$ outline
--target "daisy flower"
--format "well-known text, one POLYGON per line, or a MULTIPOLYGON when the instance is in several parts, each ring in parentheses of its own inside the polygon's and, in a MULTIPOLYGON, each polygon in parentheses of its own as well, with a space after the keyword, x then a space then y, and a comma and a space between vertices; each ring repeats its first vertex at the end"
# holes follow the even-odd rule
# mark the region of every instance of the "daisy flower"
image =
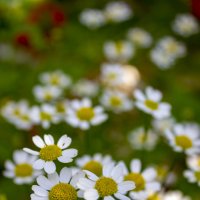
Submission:
POLYGON ((119 86, 123 83, 123 79, 122 75, 123 73, 123 69, 122 65, 118 64, 103 64, 101 68, 101 79, 104 84, 110 86, 119 86))
POLYGON ((195 170, 199 170, 200 172, 200 155, 192 155, 188 157, 186 161, 187 163, 187 165, 190 169, 195 170))
POLYGON ((78 191, 77 184, 77 183, 81 177, 82 178, 86 175, 82 172, 77 173, 74 175, 72 174, 72 170, 68 168, 64 167, 60 172, 60 174, 56 173, 50 174, 49 173, 47 177, 40 175, 37 179, 37 184, 39 185, 34 185, 32 186, 33 194, 31 194, 31 200, 65 200, 63 199, 70 200, 77 200, 79 196, 80 198, 82 194, 78 191))
POLYGON ((14 162, 13 162, 9 160, 5 162, 5 170, 3 173, 5 177, 12 178, 16 184, 28 184, 32 183, 35 179, 35 178, 41 174, 41 172, 36 170, 33 168, 33 164, 37 158, 36 156, 32 156, 23 151, 19 150, 15 150, 13 154, 13 158, 14 162))
POLYGON ((128 20, 133 14, 133 13, 129 5, 124 2, 120 2, 120 1, 118 2, 111 2, 106 5, 104 12, 105 16, 107 20, 107 21, 112 22, 122 22, 128 20))
POLYGON ((72 90, 74 95, 75 94, 76 96, 85 97, 95 97, 97 94, 99 90, 99 86, 96 82, 85 79, 82 79, 80 80, 76 83, 74 84, 72 90))
POLYGON ((35 97, 39 102, 52 101, 57 99, 61 97, 62 93, 62 90, 59 88, 54 86, 50 86, 49 85, 45 86, 35 86, 33 90, 33 93, 35 97))
POLYGON ((41 83, 46 84, 44 85, 49 85, 58 87, 63 88, 69 87, 69 86, 71 83, 71 78, 67 75, 62 72, 63 71, 56 70, 58 71, 50 72, 46 72, 40 75, 39 80, 40 78, 41 83))
POLYGON ((162 93, 159 91, 151 87, 147 87, 145 90, 145 93, 144 93, 140 90, 136 90, 134 91, 134 95, 136 99, 136 101, 135 105, 141 110, 152 115, 153 117, 157 119, 161 119, 166 118, 170 116, 170 112, 171 108, 170 104, 163 102, 161 102, 162 97, 162 93))
POLYGON ((187 196, 185 196, 181 193, 183 192, 177 191, 170 191, 168 192, 163 195, 162 196, 161 200, 191 200, 191 198, 187 196))
POLYGON ((178 34, 185 37, 188 37, 199 32, 199 26, 198 22, 195 17, 190 14, 181 14, 177 15, 172 25, 172 29, 178 34))
POLYGON ((87 178, 83 178, 79 179, 77 185, 80 189, 84 191, 84 199, 89 200, 95 200, 99 199, 108 200, 119 199, 121 200, 126 199, 128 200, 129 198, 125 196, 128 191, 132 190, 135 186, 133 182, 131 181, 123 181, 123 168, 119 164, 115 166, 114 164, 103 165, 103 172, 102 176, 99 177, 92 173, 92 172, 85 170, 86 175, 87 173, 87 178))
POLYGON ((187 178, 188 182, 191 183, 197 183, 199 187, 200 185, 200 170, 196 170, 188 169, 189 170, 185 170, 184 173, 184 177, 187 178))
POLYGON ((147 48, 152 44, 152 37, 149 33, 144 30, 140 28, 133 28, 129 30, 127 34, 127 38, 132 42, 133 42, 134 45, 138 47, 147 48))
POLYGON ((47 129, 48 128, 49 128, 51 123, 57 123, 58 121, 58 117, 56 115, 56 111, 55 107, 49 104, 42 104, 40 107, 36 106, 34 106, 31 110, 30 115, 32 120, 34 124, 41 124, 43 128, 47 129))
POLYGON ((55 144, 54 139, 52 135, 44 135, 44 140, 39 136, 34 136, 32 139, 34 144, 39 148, 40 148, 40 151, 35 151, 24 147, 24 151, 30 154, 35 155, 40 157, 33 163, 33 168, 39 170, 44 169, 45 172, 49 174, 54 173, 56 169, 56 166, 54 162, 57 160, 63 163, 68 163, 72 162, 74 157, 76 157, 78 153, 76 149, 67 149, 71 143, 71 138, 66 135, 64 135, 58 140, 57 144, 55 144))
POLYGON ((113 41, 109 41, 105 43, 103 48, 104 52, 104 54, 109 61, 117 61, 124 62, 129 60, 133 57, 134 53, 134 48, 132 44, 128 41, 119 41, 115 42, 113 41))
POLYGON ((82 12, 81 13, 79 19, 81 23, 91 29, 95 29, 100 27, 104 25, 105 23, 105 17, 102 11, 101 10, 93 9, 86 9, 82 12))
POLYGON ((151 167, 149 167, 142 171, 142 165, 141 161, 137 159, 133 159, 131 162, 130 167, 130 172, 127 168, 126 165, 122 162, 120 162, 120 164, 123 168, 124 174, 124 180, 128 181, 132 181, 134 182, 136 187, 131 191, 130 190, 129 196, 132 198, 130 199, 139 200, 147 198, 148 193, 151 192, 156 192, 160 190, 160 183, 156 181, 156 178, 157 174, 155 169, 151 167))
POLYGON ((55 102, 54 106, 56 111, 56 114, 58 122, 60 122, 64 120, 66 119, 64 118, 66 118, 68 114, 68 110, 70 105, 70 101, 68 100, 63 100, 55 102))
POLYGON ((107 90, 107 92, 106 90, 100 100, 102 105, 107 108, 117 113, 123 112, 125 111, 129 111, 133 108, 133 104, 131 100, 123 93, 119 91, 115 91, 113 90, 111 91, 107 90))
POLYGON ((198 126, 194 124, 175 124, 172 130, 166 130, 165 134, 169 142, 170 146, 177 152, 184 152, 189 155, 195 154, 196 153, 200 153, 200 130, 198 126))
POLYGON ((78 127, 83 130, 85 130, 89 129, 92 124, 94 126, 100 124, 106 120, 107 119, 107 115, 102 111, 104 111, 102 107, 100 106, 92 107, 92 103, 90 99, 85 98, 81 100, 75 100, 71 101, 71 105, 68 111, 68 115, 66 119, 66 120, 70 125, 74 127, 78 127))
POLYGON ((128 136, 128 140, 131 145, 132 148, 135 149, 142 149, 151 150, 156 146, 158 139, 158 135, 156 134, 151 130, 145 131, 144 127, 141 127, 137 129, 132 131, 128 136))
POLYGON ((102 172, 104 164, 105 165, 107 165, 114 162, 111 157, 111 156, 108 155, 104 156, 98 153, 93 156, 86 155, 80 158, 76 159, 76 165, 80 168, 84 170, 87 170, 93 173, 98 176, 101 176, 103 172, 102 172))

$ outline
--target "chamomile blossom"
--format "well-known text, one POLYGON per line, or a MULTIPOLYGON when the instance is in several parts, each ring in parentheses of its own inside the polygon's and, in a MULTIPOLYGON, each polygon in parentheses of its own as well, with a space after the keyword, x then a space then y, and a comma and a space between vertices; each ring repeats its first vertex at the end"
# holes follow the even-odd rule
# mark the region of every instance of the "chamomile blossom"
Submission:
POLYGON ((57 144, 55 144, 54 139, 52 135, 44 135, 44 139, 43 140, 40 136, 36 136, 32 137, 33 143, 41 150, 37 151, 26 148, 24 148, 24 151, 28 153, 39 157, 33 164, 33 168, 39 170, 44 169, 45 173, 51 174, 55 172, 56 170, 56 166, 54 162, 57 160, 63 163, 69 163, 73 161, 73 158, 77 156, 77 150, 72 148, 68 149, 67 149, 71 143, 71 138, 66 135, 64 135, 58 140, 57 144))
POLYGON ((69 87, 69 86, 71 83, 71 78, 67 75, 62 72, 63 71, 58 70, 56 71, 50 72, 46 72, 40 75, 39 80, 40 78, 41 83, 43 83, 45 85, 49 85, 58 87, 63 88, 69 87))
POLYGON ((189 183, 197 183, 200 188, 200 170, 196 170, 188 169, 184 171, 184 177, 187 179, 189 183))
POLYGON ((18 102, 10 101, 8 102, 2 107, 1 112, 2 116, 11 123, 15 125, 18 129, 27 130, 31 129, 31 128, 33 124, 30 114, 30 112, 31 108, 29 106, 27 101, 23 100, 22 100, 18 102))
POLYGON ((71 101, 70 107, 68 111, 68 115, 66 119, 66 120, 71 126, 79 128, 85 130, 89 129, 91 125, 93 126, 98 125, 102 123, 107 119, 107 115, 105 114, 103 109, 101 106, 97 106, 93 107, 92 104, 91 100, 87 98, 85 98, 81 100, 75 100, 71 101))
POLYGON ((193 170, 199 170, 200 172, 200 155, 190 155, 192 156, 188 156, 187 161, 186 159, 187 165, 188 167, 193 170))
POLYGON ((191 198, 187 196, 186 196, 180 191, 168 191, 167 193, 163 194, 161 200, 191 200, 191 198))
POLYGON ((48 128, 49 128, 51 123, 56 123, 58 122, 58 118, 56 114, 56 110, 54 106, 49 104, 43 104, 39 107, 40 106, 34 106, 31 110, 30 114, 31 118, 35 125, 36 124, 41 124, 43 128, 47 129, 48 128))
POLYGON ((70 200, 77 200, 79 196, 80 198, 82 194, 78 191, 77 184, 77 183, 81 177, 82 178, 86 175, 82 172, 77 173, 74 175, 72 174, 72 170, 69 168, 65 167, 60 171, 60 175, 56 172, 52 174, 48 174, 47 177, 43 176, 42 175, 37 178, 37 185, 32 185, 32 189, 34 193, 31 194, 31 200, 59 200, 65 200, 63 199, 70 200))
POLYGON ((133 57, 135 51, 133 45, 128 41, 118 41, 116 42, 112 41, 108 41, 104 44, 103 51, 104 49, 104 54, 109 61, 113 61, 118 62, 116 61, 125 62, 129 60, 133 57))
POLYGON ((123 92, 111 90, 106 90, 101 98, 101 103, 104 107, 117 113, 128 111, 129 111, 133 108, 133 104, 131 100, 128 97, 128 96, 123 93, 123 92))
POLYGON ((56 112, 55 114, 57 119, 55 119, 59 122, 64 121, 68 114, 68 110, 70 105, 70 101, 68 100, 63 100, 59 101, 56 101, 54 105, 56 112))
POLYGON ((143 170, 142 169, 142 165, 141 161, 137 159, 133 159, 131 162, 130 167, 130 172, 124 163, 122 162, 120 162, 120 164, 123 168, 124 174, 124 180, 128 181, 132 181, 134 182, 136 187, 132 190, 130 191, 129 195, 131 198, 132 199, 137 200, 146 199, 150 191, 151 192, 156 192, 160 190, 160 184, 156 179, 157 174, 155 169, 153 167, 149 167, 143 170))
POLYGON ((62 93, 62 92, 61 88, 53 86, 48 86, 49 85, 45 86, 35 86, 33 90, 33 93, 36 99, 40 102, 46 102, 55 100, 61 97, 62 93))
POLYGON ((89 80, 85 79, 82 79, 80 80, 76 83, 74 84, 72 89, 73 93, 74 94, 81 97, 93 97, 97 95, 99 89, 99 85, 94 81, 89 80))
POLYGON ((105 16, 107 21, 112 22, 122 22, 128 20, 133 14, 133 13, 129 5, 124 2, 120 2, 120 1, 118 2, 111 2, 107 4, 105 8, 104 13, 105 16))
POLYGON ((151 150, 156 146, 158 139, 158 135, 156 134, 151 130, 145 131, 146 130, 142 127, 140 127, 135 130, 131 131, 131 132, 128 136, 128 140, 131 145, 132 148, 135 149, 142 149, 151 150))
POLYGON ((79 19, 81 23, 91 29, 95 29, 100 27, 104 25, 106 20, 104 15, 102 11, 101 10, 93 9, 87 9, 81 12, 83 13, 80 14, 80 18, 79 19))
POLYGON ((142 110, 147 113, 152 115, 154 118, 159 119, 166 118, 170 116, 170 112, 171 108, 170 104, 163 102, 161 102, 162 98, 162 93, 159 91, 151 87, 147 87, 145 90, 145 93, 144 93, 140 90, 136 90, 134 91, 134 95, 136 99, 136 101, 135 105, 141 110, 142 110))
POLYGON ((127 38, 137 47, 148 48, 152 43, 152 37, 149 33, 144 30, 140 28, 133 28, 129 30, 127 34, 127 38))
POLYGON ((170 145, 176 152, 184 152, 189 155, 195 154, 196 153, 200 153, 200 130, 198 126, 194 124, 175 124, 172 130, 166 130, 165 133, 170 145))
POLYGON ((199 32, 199 26, 198 22, 195 17, 190 14, 178 14, 175 19, 172 25, 172 29, 178 34, 185 37, 188 37, 199 32))
POLYGON ((41 171, 38 171, 33 168, 33 164, 37 158, 38 157, 30 155, 25 152, 20 150, 16 150, 13 154, 13 158, 14 162, 13 162, 9 160, 5 162, 5 170, 3 173, 5 177, 12 178, 16 184, 28 184, 32 183, 35 179, 35 178, 41 174, 41 171))
POLYGON ((120 86, 123 81, 123 77, 122 76, 123 72, 123 68, 121 64, 111 64, 105 63, 107 64, 103 64, 101 68, 101 79, 104 84, 108 86, 120 86))
POLYGON ((98 153, 93 156, 88 155, 84 155, 83 157, 76 159, 76 165, 80 168, 84 170, 87 170, 93 173, 98 176, 101 176, 103 172, 102 172, 104 164, 105 165, 107 165, 114 162, 111 157, 112 156, 107 155, 103 156, 103 155, 98 153))
POLYGON ((77 186, 82 190, 83 190, 84 194, 83 196, 85 200, 95 200, 99 199, 108 200, 119 199, 121 200, 126 199, 128 200, 129 198, 125 196, 127 192, 135 188, 134 182, 130 181, 124 181, 123 178, 123 169, 121 165, 108 164, 103 166, 103 174, 99 177, 92 173, 92 172, 85 170, 85 172, 87 176, 87 178, 82 178, 78 180, 77 186))

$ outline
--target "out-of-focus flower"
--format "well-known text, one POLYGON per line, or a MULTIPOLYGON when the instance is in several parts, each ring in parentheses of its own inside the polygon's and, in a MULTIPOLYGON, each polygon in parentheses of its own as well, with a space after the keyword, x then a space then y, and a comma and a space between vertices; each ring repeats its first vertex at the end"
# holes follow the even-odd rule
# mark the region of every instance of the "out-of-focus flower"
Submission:
POLYGON ((113 90, 106 90, 101 98, 101 103, 104 107, 113 111, 117 113, 128 111, 132 109, 133 107, 133 102, 123 93, 119 91, 113 90))
POLYGON ((66 135, 64 135, 58 140, 57 144, 55 144, 54 139, 52 135, 44 135, 44 140, 39 136, 34 136, 32 139, 34 144, 39 148, 40 148, 40 151, 36 151, 26 148, 22 149, 28 153, 39 157, 33 164, 33 168, 38 170, 42 170, 43 168, 46 173, 51 174, 55 172, 56 170, 56 166, 54 162, 57 160, 61 162, 62 163, 69 163, 73 161, 73 158, 77 156, 78 152, 76 149, 67 149, 70 145, 72 140, 71 139, 71 138, 66 135))
POLYGON ((13 124, 19 129, 27 130, 31 129, 31 128, 33 124, 30 114, 30 112, 31 108, 29 106, 27 101, 23 100, 16 102, 10 101, 4 105, 2 109, 1 108, 1 113, 3 117, 9 121, 9 122, 13 124))
POLYGON ((127 37, 136 47, 147 48, 152 44, 152 37, 149 33, 144 30, 140 28, 133 28, 129 30, 127 34, 127 37))
POLYGON ((158 135, 151 130, 145 131, 146 130, 142 127, 141 127, 137 129, 132 131, 128 136, 128 140, 131 145, 132 148, 135 149, 141 149, 152 150, 155 146, 157 143, 158 139, 158 135))
POLYGON ((98 153, 93 156, 85 155, 82 157, 77 159, 76 162, 77 166, 82 169, 85 170, 87 170, 93 173, 98 176, 101 176, 103 172, 102 172, 104 164, 105 165, 107 165, 114 162, 111 157, 112 156, 107 155, 103 156, 103 155, 98 153))
POLYGON ((9 177, 7 178, 12 178, 16 184, 29 184, 33 182, 36 178, 38 176, 41 174, 41 171, 36 170, 33 168, 33 164, 37 158, 36 156, 32 156, 23 151, 19 150, 15 150, 13 154, 13 158, 14 162, 10 161, 9 160, 5 162, 5 167, 4 176, 9 177))
POLYGON ((118 2, 111 2, 106 5, 104 12, 105 16, 107 20, 107 21, 112 22, 122 22, 128 20, 133 14, 133 13, 129 5, 124 2, 120 2, 120 1, 118 2))
POLYGON ((165 133, 170 145, 176 152, 184 152, 189 155, 200 153, 200 131, 199 127, 195 124, 175 124, 172 130, 166 130, 165 133))
POLYGON ((180 191, 170 191, 162 195, 161 200, 191 200, 191 198, 187 196, 184 196, 182 192, 180 191))
POLYGON ((72 170, 69 168, 63 167, 59 174, 56 172, 53 174, 46 176, 48 177, 43 176, 39 176, 37 179, 37 184, 39 185, 34 185, 32 186, 33 194, 31 194, 31 200, 43 199, 48 200, 58 199, 75 200, 79 198, 77 197, 81 197, 79 191, 78 193, 77 183, 79 179, 84 177, 86 175, 82 172, 77 173, 74 175, 72 174, 72 170))
POLYGON ((171 67, 175 62, 177 58, 179 58, 183 57, 186 53, 186 48, 184 44, 176 40, 170 36, 169 36, 162 38, 157 44, 155 48, 152 50, 150 54, 152 62, 153 62, 161 69, 167 69, 171 67))
POLYGON ((170 116, 170 112, 171 108, 170 104, 163 102, 161 102, 162 98, 162 94, 160 91, 156 90, 151 87, 147 87, 144 94, 141 90, 138 90, 134 91, 134 95, 136 99, 136 101, 135 105, 141 110, 142 110, 147 113, 152 115, 153 117, 157 119, 161 119, 166 118, 170 116))
POLYGON ((188 169, 189 170, 185 170, 184 173, 184 177, 187 178, 188 182, 193 183, 197 183, 199 187, 200 185, 200 170, 196 170, 188 169))
POLYGON ((84 98, 86 99, 79 100, 75 100, 71 101, 70 107, 68 111, 68 115, 66 119, 67 122, 74 127, 80 128, 84 130, 85 130, 89 129, 92 124, 94 126, 100 124, 106 120, 107 119, 107 115, 104 112, 103 108, 100 106, 93 107, 90 99, 84 98))
POLYGON ((8 61, 13 59, 14 55, 14 51, 13 47, 9 44, 5 43, 0 43, 0 60, 4 61, 8 61))
POLYGON ((178 34, 185 37, 188 37, 199 32, 199 26, 198 22, 195 17, 190 14, 181 14, 177 15, 172 25, 172 29, 178 34))
POLYGON ((200 155, 192 155, 188 157, 187 160, 187 165, 190 169, 195 170, 199 170, 200 172, 200 155))
POLYGON ((155 119, 152 121, 152 125, 155 130, 156 131, 162 134, 163 133, 168 129, 171 130, 171 129, 175 123, 175 119, 173 118, 164 118, 166 119, 162 119, 158 120, 160 119, 155 119))
POLYGON ((127 199, 127 197, 125 196, 127 192, 135 188, 135 184, 131 181, 124 181, 123 178, 123 170, 122 166, 118 164, 118 165, 109 164, 103 166, 103 172, 102 176, 97 177, 96 175, 91 172, 87 170, 85 170, 86 175, 87 173, 87 178, 80 178, 77 184, 80 189, 84 191, 84 196, 83 194, 84 199, 88 200, 92 199, 96 200, 100 198, 105 199, 103 200, 110 199, 114 199, 114 197, 117 199, 127 199))
POLYGON ((92 97, 96 96, 99 90, 99 86, 95 81, 91 81, 86 79, 82 79, 80 80, 76 83, 74 84, 72 89, 73 93, 74 94, 81 97, 92 97))
POLYGON ((31 109, 30 116, 34 124, 41 124, 43 128, 47 129, 48 128, 49 128, 51 123, 57 123, 59 120, 57 116, 56 115, 56 111, 55 107, 49 104, 42 104, 40 107, 36 106, 35 106, 31 109))
POLYGON ((80 15, 80 21, 81 23, 89 28, 94 29, 98 28, 104 25, 105 23, 105 17, 102 11, 95 9, 87 9, 83 11, 80 15))
POLYGON ((20 33, 15 36, 15 41, 16 45, 26 48, 27 48, 27 49, 32 47, 30 39, 30 36, 26 33, 20 33))
POLYGON ((49 102, 57 99, 61 97, 62 93, 62 92, 61 88, 53 86, 52 86, 46 85, 48 86, 35 86, 33 90, 33 93, 36 99, 40 102, 49 102))
POLYGON ((60 101, 56 101, 54 105, 56 110, 56 115, 58 119, 59 122, 62 121, 67 117, 68 111, 70 105, 70 101, 66 100, 62 100, 60 101))
POLYGON ((109 41, 105 43, 103 49, 104 49, 104 53, 106 57, 109 61, 113 61, 118 62, 116 61, 125 62, 129 60, 133 57, 135 51, 133 45, 128 41, 119 41, 115 42, 113 41, 109 41))
POLYGON ((136 187, 131 191, 130 191, 129 195, 131 198, 132 199, 137 200, 146 199, 150 191, 151 192, 156 192, 160 190, 160 183, 156 181, 156 171, 154 168, 150 167, 149 167, 144 170, 142 170, 142 165, 141 161, 137 159, 133 159, 131 162, 130 167, 130 172, 127 168, 126 165, 122 162, 120 162, 120 164, 123 168, 124 174, 124 180, 128 181, 132 181, 134 182, 136 187))

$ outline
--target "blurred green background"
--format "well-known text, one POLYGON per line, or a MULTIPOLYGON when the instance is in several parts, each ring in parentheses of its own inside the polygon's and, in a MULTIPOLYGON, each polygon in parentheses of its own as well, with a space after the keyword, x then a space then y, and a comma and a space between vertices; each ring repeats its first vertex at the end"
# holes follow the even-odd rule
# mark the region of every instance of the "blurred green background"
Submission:
MULTIPOLYGON (((94 78, 99 76, 101 64, 106 61, 102 50, 103 43, 108 40, 116 40, 125 38, 127 30, 132 27, 139 27, 143 28, 151 33, 155 42, 160 38, 167 35, 173 35, 179 40, 185 42, 188 50, 187 56, 180 60, 170 69, 163 71, 157 68, 149 59, 149 50, 138 50, 130 63, 136 66, 140 72, 143 81, 145 85, 151 85, 161 90, 164 94, 164 99, 173 105, 172 113, 178 121, 193 121, 200 123, 200 83, 199 79, 200 75, 200 34, 184 39, 173 34, 171 27, 171 23, 176 14, 190 12, 190 2, 186 0, 132 0, 126 1, 131 7, 134 13, 134 17, 127 21, 122 23, 106 25, 96 30, 91 30, 81 25, 78 19, 80 12, 86 8, 104 8, 108 1, 104 0, 99 1, 97 0, 66 0, 50 1, 62 7, 65 14, 65 20, 64 25, 51 29, 47 39, 45 30, 49 31, 49 27, 44 28, 42 23, 30 23, 27 19, 30 14, 39 1, 18 0, 19 6, 11 6, 12 1, 0 0, 0 43, 10 44, 14 47, 16 52, 22 52, 28 55, 28 61, 22 62, 17 62, 12 59, 5 61, 0 60, 0 104, 2 105, 8 100, 13 100, 28 99, 32 104, 36 103, 33 98, 32 89, 34 85, 38 84, 38 75, 42 72, 60 69, 70 75, 74 81, 84 77, 89 78, 94 78), (30 40, 31 48, 28 48, 18 45, 15 40, 19 34, 27 34, 30 40)), ((190 184, 182 177, 181 170, 185 168, 185 164, 183 156, 174 153, 168 145, 160 141, 153 152, 137 151, 133 151, 128 144, 126 135, 130 130, 143 124, 143 120, 140 112, 136 111, 128 113, 115 115, 111 113, 108 121, 102 125, 92 128, 85 133, 83 133, 70 127, 64 123, 59 125, 53 126, 48 130, 37 130, 38 134, 51 133, 57 138, 63 134, 66 133, 73 138, 73 146, 79 150, 80 155, 98 152, 111 154, 115 160, 123 159, 128 163, 132 158, 136 157, 141 158, 145 164, 169 164, 173 159, 180 159, 182 163, 178 166, 177 170, 180 174, 177 184, 171 189, 180 189, 186 194, 190 195, 194 200, 200 200, 200 194, 199 189, 196 185, 190 184)), ((15 149, 20 149, 26 146, 33 147, 31 140, 31 134, 27 132, 18 130, 2 118, 0 118, 0 173, 4 168, 4 162, 8 159, 12 159, 12 154, 15 149)), ((9 200, 17 199, 22 200, 28 200, 31 192, 31 186, 17 186, 11 180, 3 178, 0 174, 0 194, 5 194, 9 200)))

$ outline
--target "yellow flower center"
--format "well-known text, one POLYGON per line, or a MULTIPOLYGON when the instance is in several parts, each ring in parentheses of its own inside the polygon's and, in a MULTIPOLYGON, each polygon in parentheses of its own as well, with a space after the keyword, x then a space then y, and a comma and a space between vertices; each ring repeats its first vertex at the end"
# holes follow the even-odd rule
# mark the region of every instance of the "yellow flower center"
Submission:
POLYGON ((95 185, 95 188, 98 192, 100 197, 104 197, 109 196, 114 194, 118 191, 118 187, 116 182, 113 179, 105 177, 102 177, 98 180, 97 181, 95 185))
POLYGON ((96 161, 92 160, 90 161, 83 166, 83 169, 86 170, 90 171, 98 176, 101 176, 102 174, 102 164, 96 161))
POLYGON ((15 173, 16 177, 27 177, 32 176, 33 170, 33 169, 31 165, 26 163, 21 163, 23 164, 19 164, 15 166, 15 173))
POLYGON ((60 183, 56 185, 50 190, 49 195, 49 200, 77 200, 77 192, 74 187, 69 184, 61 183, 60 183))
POLYGON ((47 161, 51 161, 55 160, 62 155, 62 150, 56 145, 49 145, 45 147, 40 150, 40 158, 43 160, 47 161))
POLYGON ((52 75, 50 81, 52 85, 58 85, 60 83, 60 79, 58 75, 52 75))
POLYGON ((123 44, 124 43, 120 41, 116 43, 116 49, 118 53, 122 53, 124 48, 123 44))
POLYGON ((177 44, 174 42, 173 42, 169 43, 169 45, 167 47, 168 52, 169 50, 169 53, 176 53, 178 48, 177 44))
POLYGON ((145 180, 141 174, 137 173, 129 173, 129 174, 125 176, 124 180, 127 181, 132 181, 134 182, 136 187, 135 187, 134 191, 140 191, 144 189, 145 187, 145 180))
POLYGON ((46 92, 44 96, 44 98, 47 102, 48 101, 52 100, 53 97, 51 93, 47 92, 46 92))
POLYGON ((112 72, 111 71, 108 75, 108 79, 111 80, 115 80, 117 76, 116 73, 112 72))
POLYGON ((190 138, 184 135, 179 135, 175 137, 175 141, 177 146, 179 146, 184 149, 187 149, 192 147, 192 142, 190 138))
POLYGON ((154 195, 150 195, 147 199, 148 200, 161 200, 160 196, 157 194, 152 194, 154 195))
POLYGON ((196 171, 194 174, 197 180, 200 181, 200 171, 196 171))
POLYGON ((13 111, 13 114, 16 116, 20 116, 21 114, 21 112, 19 108, 15 108, 13 111))
POLYGON ((44 120, 49 121, 53 118, 52 117, 49 113, 45 112, 41 112, 40 115, 41 119, 44 120))
POLYGON ((21 115, 21 119, 24 121, 29 121, 30 119, 30 117, 28 115, 24 114, 25 115, 21 115))
POLYGON ((58 102, 56 106, 57 112, 62 113, 64 113, 66 109, 64 103, 60 102, 58 102))
POLYGON ((143 145, 147 140, 147 134, 145 133, 143 133, 139 135, 139 140, 143 145))
POLYGON ((157 110, 159 105, 158 103, 151 100, 146 100, 145 103, 146 106, 152 110, 157 110))
POLYGON ((122 102, 120 98, 116 96, 112 96, 110 99, 110 104, 115 107, 121 106, 122 102))
POLYGON ((95 114, 93 108, 89 107, 84 107, 80 108, 77 112, 77 115, 80 120, 87 121, 91 120, 94 116, 95 114))

